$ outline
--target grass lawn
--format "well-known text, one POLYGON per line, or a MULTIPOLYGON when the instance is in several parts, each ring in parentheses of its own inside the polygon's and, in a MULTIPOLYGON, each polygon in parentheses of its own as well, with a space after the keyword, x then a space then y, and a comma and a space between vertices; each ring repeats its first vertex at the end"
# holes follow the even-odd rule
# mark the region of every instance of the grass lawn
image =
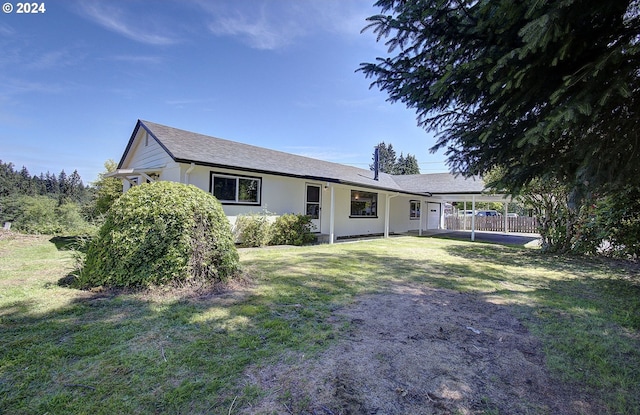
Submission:
POLYGON ((540 255, 536 250, 440 239, 411 237, 299 248, 248 250, 240 252, 243 266, 252 279, 251 287, 225 294, 196 297, 179 292, 115 293, 79 291, 57 285, 74 267, 74 256, 61 242, 44 236, 0 240, 0 414, 229 413, 256 400, 261 391, 247 382, 242 373, 250 365, 262 365, 282 359, 288 350, 313 355, 337 341, 336 328, 328 322, 333 310, 351 302, 359 294, 386 291, 392 284, 409 282, 473 293, 480 297, 507 304, 544 343, 549 369, 563 381, 581 384, 586 393, 607 404, 613 414, 640 414, 640 278, 637 268, 626 263, 540 255))

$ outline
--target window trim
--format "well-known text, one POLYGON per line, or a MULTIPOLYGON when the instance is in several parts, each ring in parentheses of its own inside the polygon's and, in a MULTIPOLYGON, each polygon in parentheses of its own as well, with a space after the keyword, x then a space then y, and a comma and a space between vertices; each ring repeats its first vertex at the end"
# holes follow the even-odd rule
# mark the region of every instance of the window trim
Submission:
POLYGON ((378 219, 378 203, 379 197, 378 199, 379 192, 373 192, 362 190, 355 190, 350 190, 349 218, 360 219, 378 219), (375 213, 371 215, 354 215, 353 213, 352 204, 354 200, 354 193, 362 193, 375 195, 375 201, 371 202, 373 206, 371 207, 375 208, 375 213))
POLYGON ((422 208, 420 200, 410 200, 409 213, 409 219, 412 220, 420 220, 421 218, 421 212, 422 212, 421 208, 422 208), (418 209, 413 209, 413 204, 417 204, 418 205, 418 209), (414 215, 413 212, 417 212, 417 215, 414 215))
POLYGON ((214 191, 214 185, 215 177, 227 178, 228 179, 235 179, 236 183, 236 189, 235 200, 219 200, 222 205, 238 205, 257 206, 261 206, 262 202, 262 177, 244 175, 231 173, 212 171, 210 173, 210 180, 209 193, 215 196, 214 191), (239 193, 239 179, 247 179, 258 181, 257 202, 238 201, 239 193))

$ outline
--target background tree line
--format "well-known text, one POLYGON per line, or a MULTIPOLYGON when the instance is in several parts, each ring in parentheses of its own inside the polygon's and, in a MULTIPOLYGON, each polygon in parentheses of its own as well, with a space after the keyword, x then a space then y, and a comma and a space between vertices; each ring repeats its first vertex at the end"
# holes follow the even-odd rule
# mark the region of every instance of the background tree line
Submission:
MULTIPOLYGON (((378 159, 378 163, 379 171, 385 173, 396 175, 401 175, 420 174, 417 158, 409 153, 405 157, 401 151, 399 158, 397 157, 396 152, 391 143, 387 144, 383 141, 376 146, 379 150, 378 159)), ((375 171, 375 151, 372 159, 373 163, 369 166, 371 171, 375 171)))
POLYGON ((85 234, 92 233, 102 216, 123 190, 120 180, 103 176, 116 168, 115 162, 110 160, 105 163, 105 172, 100 174, 97 180, 90 185, 85 185, 76 169, 69 176, 64 169, 57 175, 49 172, 32 176, 24 165, 19 171, 13 163, 0 161, 0 225, 10 221, 12 230, 29 233, 46 234, 85 234))
POLYGON ((32 176, 24 165, 20 170, 16 170, 14 164, 10 162, 7 163, 0 160, 0 197, 13 196, 17 195, 26 196, 32 196, 41 195, 59 198, 61 202, 66 201, 70 201, 81 202, 89 196, 89 187, 85 186, 77 170, 74 170, 72 174, 68 175, 64 169, 57 175, 48 172, 32 176))

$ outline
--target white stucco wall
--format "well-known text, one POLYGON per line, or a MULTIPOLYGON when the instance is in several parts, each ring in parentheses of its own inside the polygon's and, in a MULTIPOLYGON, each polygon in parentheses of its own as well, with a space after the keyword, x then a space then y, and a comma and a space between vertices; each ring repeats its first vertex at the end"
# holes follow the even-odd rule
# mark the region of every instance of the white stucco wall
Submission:
MULTIPOLYGON (((384 233, 385 207, 385 194, 378 191, 377 213, 377 217, 361 217, 351 218, 351 190, 358 190, 370 192, 377 192, 374 190, 354 186, 340 185, 335 185, 335 214, 334 218, 335 224, 334 235, 337 237, 354 235, 384 233)), ((322 224, 324 229, 325 223, 329 222, 329 208, 328 203, 331 196, 325 197, 325 208, 323 209, 326 219, 322 224)), ((327 231, 322 233, 330 233, 327 227, 327 231)))
MULTIPOLYGON (((183 164, 181 168, 183 181, 196 186, 208 192, 211 192, 211 173, 218 173, 251 177, 261 179, 261 199, 259 205, 232 204, 223 203, 223 209, 233 225, 238 215, 269 212, 278 215, 289 213, 299 214, 304 213, 305 205, 305 186, 307 181, 300 179, 265 174, 246 172, 237 170, 203 166, 195 166, 187 176, 186 172, 191 165, 183 164)), ((323 185, 319 181, 314 184, 323 185)))
POLYGON ((421 197, 401 195, 391 199, 390 232, 400 233, 410 231, 418 231, 420 227, 420 220, 414 219, 410 219, 410 202, 413 200, 419 200, 423 208, 424 202, 421 197))
POLYGON ((232 204, 223 203, 223 208, 232 225, 238 215, 268 212, 279 216, 286 213, 301 214, 305 213, 306 184, 313 184, 321 187, 321 204, 320 233, 330 234, 331 194, 331 186, 334 190, 334 234, 335 238, 347 236, 384 233, 387 196, 396 195, 389 200, 389 233, 401 233, 413 230, 417 231, 421 225, 426 229, 426 217, 422 221, 409 219, 410 200, 421 200, 422 214, 426 214, 427 200, 418 196, 406 195, 347 185, 330 183, 275 175, 247 172, 239 170, 175 163, 150 136, 146 146, 144 136, 147 132, 142 131, 136 141, 131 157, 123 168, 150 168, 165 165, 159 179, 192 184, 207 192, 211 191, 211 172, 240 176, 252 177, 261 179, 261 199, 259 205, 232 204), (351 190, 378 193, 377 217, 350 217, 351 209, 351 190))
MULTIPOLYGON (((286 213, 301 214, 305 213, 305 194, 307 183, 321 186, 321 206, 320 233, 330 234, 331 191, 329 187, 334 187, 334 237, 384 233, 386 205, 386 199, 391 193, 360 187, 265 174, 251 173, 236 170, 202 166, 195 166, 189 175, 184 175, 190 165, 182 164, 181 169, 184 183, 188 179, 189 183, 209 192, 211 184, 211 172, 261 178, 261 205, 247 205, 223 204, 223 208, 232 225, 238 215, 269 212, 279 216, 286 213), (351 209, 351 190, 356 190, 378 193, 377 217, 350 217, 351 209)), ((416 196, 398 195, 390 199, 389 232, 394 233, 403 233, 411 230, 416 231, 420 228, 421 221, 409 219, 410 200, 420 200, 423 214, 426 214, 427 200, 416 196)), ((426 230, 426 218, 422 218, 422 226, 426 230)))

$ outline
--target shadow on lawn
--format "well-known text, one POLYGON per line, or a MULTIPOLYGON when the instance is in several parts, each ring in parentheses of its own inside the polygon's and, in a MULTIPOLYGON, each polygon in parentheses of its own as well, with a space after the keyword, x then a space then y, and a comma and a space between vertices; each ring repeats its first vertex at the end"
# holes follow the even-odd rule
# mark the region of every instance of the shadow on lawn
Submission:
POLYGON ((589 257, 573 255, 565 255, 545 253, 541 251, 522 248, 483 244, 461 244, 445 248, 448 254, 462 258, 482 261, 492 264, 503 266, 532 267, 540 268, 550 271, 560 271, 575 274, 579 276, 587 276, 595 274, 625 276, 640 283, 640 263, 602 257, 589 257))
POLYGON ((431 262, 427 259, 395 256, 383 253, 374 246, 370 251, 363 245, 340 246, 341 255, 332 250, 304 251, 304 255, 284 254, 261 268, 268 274, 279 275, 278 279, 290 287, 311 288, 313 293, 326 296, 337 304, 341 291, 346 302, 357 295, 389 292, 396 285, 416 283, 470 293, 480 300, 493 303, 503 302, 503 307, 523 321, 542 338, 547 348, 550 365, 567 384, 577 384, 576 391, 588 391, 590 402, 608 403, 614 412, 631 413, 628 408, 640 408, 635 392, 640 386, 640 320, 640 287, 632 281, 624 279, 633 265, 613 261, 542 255, 536 251, 487 244, 458 244, 445 248, 446 252, 459 260, 431 262), (297 273, 290 273, 282 264, 292 264, 293 257, 297 273))
POLYGON ((39 302, 46 299, 15 301, 0 308, 0 398, 0 412, 15 413, 225 413, 234 401, 238 407, 257 394, 256 388, 243 384, 242 373, 248 365, 273 359, 288 349, 314 350, 323 347, 333 337, 334 328, 325 321, 331 309, 319 281, 317 285, 291 275, 273 283, 274 290, 265 294, 209 293, 178 292, 137 292, 129 290, 107 290, 99 292, 65 290, 60 293, 69 298, 68 304, 42 313, 39 302), (235 402, 239 391, 244 397, 235 402))
MULTIPOLYGON (((66 290, 59 294, 68 296, 69 303, 48 312, 41 312, 39 304, 31 300, 17 301, 0 308, 0 412, 15 413, 225 413, 235 401, 236 408, 246 404, 259 393, 249 385, 243 386, 242 372, 250 365, 273 361, 290 349, 312 353, 330 344, 337 331, 328 321, 335 310, 349 303, 359 294, 384 292, 397 283, 419 283, 462 291, 485 291, 477 296, 504 294, 490 289, 507 278, 491 264, 517 267, 534 264, 537 268, 581 274, 579 263, 568 260, 549 259, 521 249, 461 245, 451 246, 448 253, 469 260, 434 266, 427 261, 372 252, 361 245, 342 246, 339 254, 330 249, 284 251, 269 262, 258 259, 246 262, 248 270, 256 274, 256 288, 245 296, 235 297, 231 293, 169 297, 171 293, 153 298, 141 292, 114 291, 100 292, 66 290)), ((543 311, 536 317, 531 307, 505 306, 535 323, 546 316, 569 318, 569 324, 583 317, 572 308, 575 298, 595 296, 591 308, 604 318, 624 319, 626 315, 638 315, 638 287, 622 280, 584 279, 551 282, 548 286, 518 291, 543 311)), ((625 348, 627 366, 640 373, 640 357, 625 348)), ((638 321, 632 320, 624 326, 634 330, 636 350, 640 350, 637 337, 638 321)), ((606 274, 607 264, 596 264, 595 271, 606 274)), ((556 329, 559 336, 566 332, 566 325, 556 329)), ((627 390, 635 390, 640 384, 639 380, 627 390)), ((569 347, 573 338, 565 335, 569 347)), ((610 336, 621 336, 615 329, 610 336)))
POLYGON ((88 237, 76 236, 54 236, 49 241, 55 245, 57 250, 62 251, 80 251, 78 252, 86 253, 88 237))

